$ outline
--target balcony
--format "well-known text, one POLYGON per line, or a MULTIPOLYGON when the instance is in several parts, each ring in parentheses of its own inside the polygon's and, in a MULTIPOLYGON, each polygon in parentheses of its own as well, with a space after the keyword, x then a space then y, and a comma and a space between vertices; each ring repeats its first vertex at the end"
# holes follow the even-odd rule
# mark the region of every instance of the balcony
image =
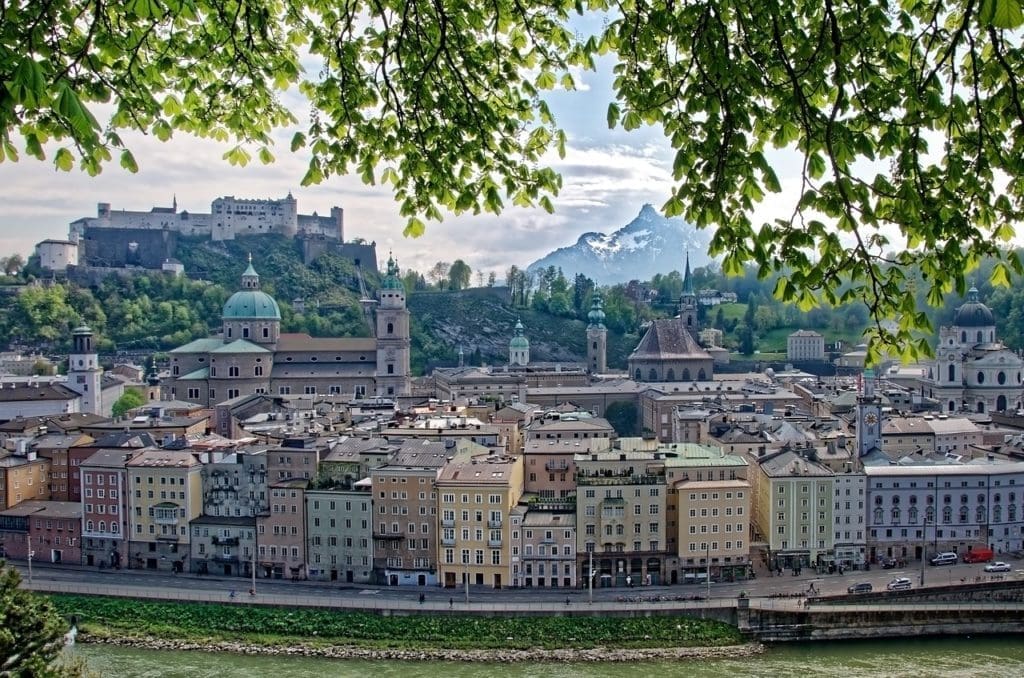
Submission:
POLYGON ((407 536, 403 533, 378 533, 374 532, 373 535, 373 539, 377 540, 392 541, 396 541, 404 539, 407 536))
POLYGON ((502 539, 488 539, 488 546, 491 548, 497 548, 501 547, 502 543, 502 539))
POLYGON ((498 529, 502 527, 502 520, 498 519, 499 520, 488 520, 487 523, 488 528, 494 529, 498 529))
POLYGON ((214 562, 231 564, 240 562, 238 555, 231 555, 227 556, 220 554, 212 556, 212 559, 214 562))
POLYGON ((448 520, 443 520, 445 519, 441 520, 441 526, 444 527, 448 527, 450 528, 455 526, 455 522, 454 519, 448 520))
POLYGON ((164 515, 162 516, 158 514, 154 518, 154 523, 158 525, 178 525, 179 518, 175 515, 175 516, 164 515))
POLYGON ((156 540, 159 542, 177 543, 179 540, 179 536, 170 534, 162 534, 156 536, 156 540))
POLYGON ((456 542, 454 537, 449 538, 443 537, 440 540, 442 545, 447 546, 454 546, 456 542))
POLYGON ((665 483, 665 475, 633 474, 597 474, 577 473, 576 479, 578 486, 611 485, 660 485, 665 483))
POLYGON ((232 537, 214 536, 212 539, 212 543, 215 545, 226 546, 239 546, 239 537, 232 537))
POLYGON ((550 472, 564 472, 569 470, 569 463, 564 460, 554 460, 546 462, 545 469, 550 472))

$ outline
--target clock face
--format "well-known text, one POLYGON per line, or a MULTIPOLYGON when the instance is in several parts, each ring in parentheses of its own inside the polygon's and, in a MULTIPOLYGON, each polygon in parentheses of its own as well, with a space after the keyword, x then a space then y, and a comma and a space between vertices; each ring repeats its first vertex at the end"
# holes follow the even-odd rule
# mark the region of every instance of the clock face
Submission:
POLYGON ((865 423, 871 426, 877 423, 878 419, 876 413, 870 412, 865 415, 864 419, 865 423))

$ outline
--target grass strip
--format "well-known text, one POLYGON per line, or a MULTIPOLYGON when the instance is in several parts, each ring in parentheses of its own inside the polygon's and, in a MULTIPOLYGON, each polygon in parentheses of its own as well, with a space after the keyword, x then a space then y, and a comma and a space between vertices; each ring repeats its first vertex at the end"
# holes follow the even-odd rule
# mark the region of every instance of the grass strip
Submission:
POLYGON ((54 594, 49 597, 62 615, 77 617, 81 629, 97 635, 147 636, 180 640, 231 640, 276 645, 303 643, 391 648, 507 649, 707 647, 733 645, 744 641, 736 628, 723 622, 679 616, 625 617, 480 617, 443 614, 420 614, 405 616, 382 616, 371 613, 313 608, 294 608, 144 600, 96 596, 54 594))

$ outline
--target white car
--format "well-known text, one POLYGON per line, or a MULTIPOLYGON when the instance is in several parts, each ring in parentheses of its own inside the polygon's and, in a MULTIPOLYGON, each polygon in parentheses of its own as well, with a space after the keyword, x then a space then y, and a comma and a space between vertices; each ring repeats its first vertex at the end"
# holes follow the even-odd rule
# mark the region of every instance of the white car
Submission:
POLYGON ((912 581, 908 578, 900 577, 894 579, 888 583, 887 588, 890 591, 908 590, 912 588, 912 581))
POLYGON ((1007 572, 1011 571, 1011 567, 1008 563, 1002 562, 993 562, 985 565, 984 570, 986 572, 1007 572))

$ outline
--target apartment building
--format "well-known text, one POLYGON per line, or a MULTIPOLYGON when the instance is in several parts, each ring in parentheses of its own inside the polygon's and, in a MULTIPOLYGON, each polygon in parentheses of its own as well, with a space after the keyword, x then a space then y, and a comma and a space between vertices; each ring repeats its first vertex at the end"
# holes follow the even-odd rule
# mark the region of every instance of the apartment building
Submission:
POLYGON ((81 564, 81 505, 73 502, 33 501, 23 502, 12 508, 0 512, 0 557, 21 560, 33 559, 37 562, 81 564))
POLYGON ((574 460, 577 470, 577 563, 580 581, 586 581, 588 576, 595 576, 595 586, 619 586, 642 583, 660 584, 666 580, 666 530, 667 492, 664 460, 659 452, 643 450, 611 450, 575 455, 574 460), (594 573, 589 573, 590 553, 593 557, 594 573))
POLYGON ((373 501, 371 481, 367 478, 347 484, 337 484, 306 490, 306 530, 308 542, 308 578, 321 581, 342 581, 348 583, 370 583, 373 579, 373 541, 372 537, 373 501))
POLYGON ((80 487, 78 493, 82 498, 82 553, 85 565, 118 568, 127 563, 128 541, 131 535, 129 509, 131 493, 127 473, 127 465, 141 450, 128 448, 98 449, 77 467, 80 487))
POLYGON ((189 569, 190 543, 189 523, 202 514, 202 501, 201 462, 197 455, 189 451, 143 449, 126 463, 129 493, 129 567, 183 572, 189 569))
POLYGON ((31 446, 40 458, 48 459, 50 463, 49 479, 51 500, 65 502, 78 500, 76 482, 72 476, 69 450, 74 447, 88 445, 93 442, 93 437, 79 433, 48 433, 35 439, 31 446))
POLYGON ((709 574, 713 581, 736 581, 748 578, 751 572, 749 556, 750 548, 749 530, 751 493, 746 459, 739 455, 725 453, 718 446, 676 443, 657 448, 664 458, 667 484, 668 552, 677 557, 669 560, 670 570, 669 581, 692 583, 704 580, 709 574))
POLYGON ((513 586, 531 588, 574 588, 577 584, 575 514, 571 508, 559 503, 552 505, 545 504, 544 500, 540 500, 525 507, 521 506, 513 512, 512 527, 513 586))
POLYGON ((511 515, 523 492, 523 457, 461 454, 443 466, 436 482, 436 488, 442 535, 438 559, 438 574, 444 587, 451 588, 466 583, 502 588, 513 581, 512 541, 511 515))
POLYGON ((481 450, 485 449, 465 441, 435 441, 416 439, 405 441, 388 463, 370 470, 370 475, 374 500, 372 527, 374 581, 392 586, 405 585, 431 586, 438 584, 437 555, 438 534, 437 517, 438 506, 435 485, 441 469, 451 457, 469 453, 458 451, 463 448, 481 450))
POLYGON ((751 478, 755 500, 754 513, 755 537, 766 545, 766 553, 762 554, 769 566, 786 568, 822 565, 831 561, 834 555, 834 520, 833 511, 835 488, 835 475, 830 469, 793 451, 786 451, 753 459, 751 478))
POLYGON ((50 497, 49 475, 50 460, 38 457, 34 451, 28 451, 24 456, 12 455, 0 458, 0 510, 11 508, 25 501, 48 501, 50 497))
POLYGON ((846 568, 859 568, 866 563, 866 476, 861 472, 850 472, 836 473, 833 508, 834 514, 834 525, 835 563, 846 568))

